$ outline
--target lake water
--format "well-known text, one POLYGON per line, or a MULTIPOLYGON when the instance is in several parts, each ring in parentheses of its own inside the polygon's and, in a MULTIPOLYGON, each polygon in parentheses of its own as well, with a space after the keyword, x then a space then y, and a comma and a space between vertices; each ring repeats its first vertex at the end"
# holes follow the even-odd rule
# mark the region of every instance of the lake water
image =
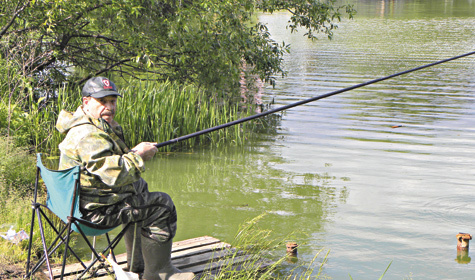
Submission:
MULTIPOLYGON (((319 250, 330 251, 323 273, 334 279, 378 279, 391 262, 384 279, 475 279, 475 261, 470 262, 470 255, 463 260, 457 260, 456 234, 462 232, 475 233, 475 55, 473 55, 294 108, 285 112, 274 133, 262 135, 262 139, 241 148, 230 146, 179 153, 161 154, 148 164, 145 177, 156 190, 165 191, 173 197, 179 212, 179 228, 176 240, 209 235, 231 242, 242 223, 263 213, 267 213, 260 223, 261 228, 273 230, 275 236, 285 236, 296 231, 292 239, 301 244, 297 264, 286 263, 287 269, 311 260, 319 250)), ((284 28, 289 14, 260 15, 260 21, 267 23, 275 39, 292 45, 292 52, 285 57, 286 78, 278 80, 275 88, 265 87, 262 98, 264 102, 275 101, 274 108, 475 50, 475 1, 367 1, 354 2, 359 13, 354 20, 344 20, 335 32, 333 41, 322 38, 313 42, 302 37, 303 33, 291 34, 284 28)))

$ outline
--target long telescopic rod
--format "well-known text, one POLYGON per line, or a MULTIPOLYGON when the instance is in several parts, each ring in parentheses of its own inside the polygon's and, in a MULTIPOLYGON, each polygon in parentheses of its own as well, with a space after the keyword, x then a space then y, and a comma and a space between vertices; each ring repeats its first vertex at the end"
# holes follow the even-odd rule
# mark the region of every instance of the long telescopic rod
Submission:
POLYGON ((172 139, 155 145, 158 148, 183 141, 198 136, 235 125, 268 115, 285 110, 298 106, 321 99, 329 97, 338 94, 385 80, 409 73, 433 66, 454 60, 475 54, 475 51, 443 60, 418 67, 404 71, 384 77, 372 80, 328 93, 311 98, 274 109, 237 120, 196 132, 183 136, 172 139))

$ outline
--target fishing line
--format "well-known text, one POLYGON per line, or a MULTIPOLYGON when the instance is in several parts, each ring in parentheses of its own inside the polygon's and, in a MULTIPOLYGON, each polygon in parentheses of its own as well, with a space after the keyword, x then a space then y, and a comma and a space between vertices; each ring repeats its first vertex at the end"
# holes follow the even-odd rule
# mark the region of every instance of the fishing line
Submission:
POLYGON ((464 54, 432 63, 421 66, 384 77, 372 80, 362 83, 328 93, 294 103, 274 109, 237 120, 233 121, 227 123, 203 130, 179 137, 160 143, 154 145, 158 148, 172 144, 205 134, 211 132, 238 124, 261 117, 278 112, 292 108, 298 106, 321 99, 325 98, 348 91, 362 87, 382 81, 413 72, 426 68, 447 62, 468 56, 475 54, 475 51, 464 54))

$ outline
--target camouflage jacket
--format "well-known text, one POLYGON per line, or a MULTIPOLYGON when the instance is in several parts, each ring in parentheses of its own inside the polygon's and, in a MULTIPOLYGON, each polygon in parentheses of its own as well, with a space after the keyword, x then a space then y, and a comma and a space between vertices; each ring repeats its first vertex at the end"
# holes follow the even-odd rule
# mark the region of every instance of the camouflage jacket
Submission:
POLYGON ((92 210, 100 207, 114 204, 135 193, 132 183, 140 179, 141 173, 145 171, 143 160, 140 156, 130 151, 124 142, 122 128, 117 124, 113 127, 103 119, 95 119, 85 114, 80 106, 75 113, 60 111, 56 127, 62 134, 67 133, 65 139, 60 143, 59 148, 61 152, 59 169, 64 169, 79 165, 83 167, 81 178, 80 204, 83 209, 92 210))

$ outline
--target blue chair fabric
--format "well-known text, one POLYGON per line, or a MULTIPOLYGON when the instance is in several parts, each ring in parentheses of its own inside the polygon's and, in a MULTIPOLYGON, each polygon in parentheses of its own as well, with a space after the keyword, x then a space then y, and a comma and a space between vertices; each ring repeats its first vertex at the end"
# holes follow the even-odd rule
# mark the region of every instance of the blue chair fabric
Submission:
POLYGON ((76 166, 65 170, 51 170, 45 167, 41 159, 41 155, 37 154, 37 166, 40 170, 41 176, 46 186, 48 186, 48 194, 46 204, 48 208, 60 218, 63 222, 68 223, 68 217, 72 217, 79 221, 79 225, 73 224, 72 228, 75 232, 79 232, 78 225, 87 236, 95 236, 102 235, 114 228, 102 227, 81 219, 82 215, 79 208, 79 189, 70 186, 74 186, 76 181, 79 181, 80 177, 80 166, 76 166), (71 207, 73 212, 71 214, 71 207))

